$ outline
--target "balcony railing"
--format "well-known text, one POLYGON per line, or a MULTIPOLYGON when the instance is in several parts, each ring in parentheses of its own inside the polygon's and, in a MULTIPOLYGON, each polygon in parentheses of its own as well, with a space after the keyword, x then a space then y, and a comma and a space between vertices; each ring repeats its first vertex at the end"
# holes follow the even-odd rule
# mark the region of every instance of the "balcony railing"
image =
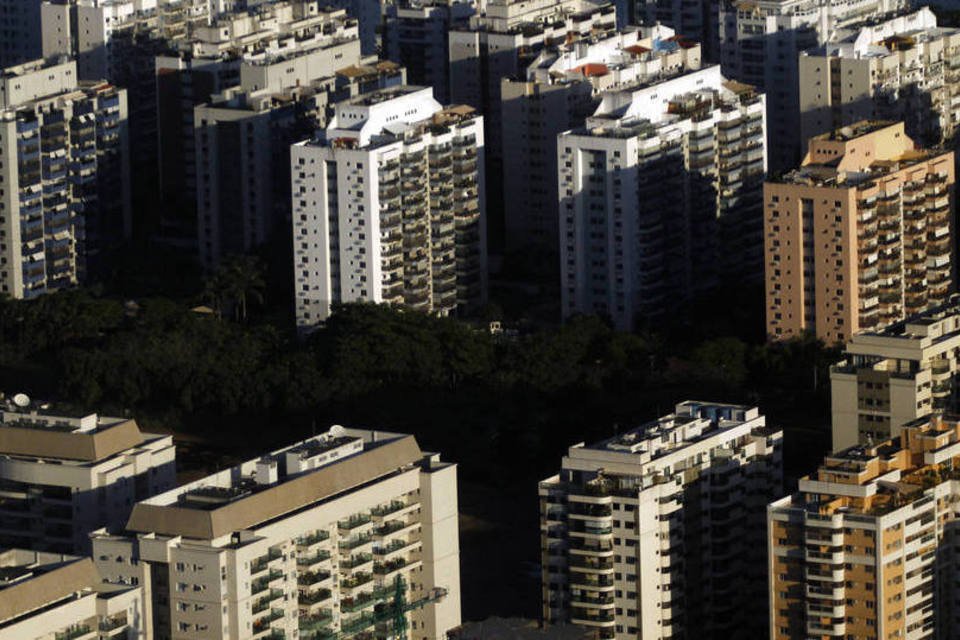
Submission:
POLYGON ((407 507, 408 506, 403 500, 394 500, 386 505, 381 505, 371 510, 372 515, 379 517, 382 517, 398 511, 407 507))
POLYGON ((299 575, 297 581, 299 586, 309 586, 323 581, 327 579, 331 576, 330 572, 322 571, 315 572, 307 572, 299 575))
POLYGON ((330 598, 332 593, 330 589, 323 588, 312 592, 302 593, 298 596, 298 602, 302 604, 311 605, 324 601, 330 598))
POLYGON ((403 558, 397 558, 387 562, 380 563, 380 562, 375 563, 373 569, 375 574, 382 575, 389 574, 402 568, 408 564, 407 560, 403 558))
POLYGON ((331 553, 328 551, 322 550, 308 556, 302 556, 297 558, 297 564, 300 566, 307 566, 327 560, 331 557, 331 553))
POLYGON ((366 533, 356 537, 339 543, 339 548, 342 550, 347 550, 355 548, 371 542, 373 538, 372 533, 366 533))
POLYGON ((54 638, 57 640, 72 640, 88 634, 92 632, 92 627, 85 625, 78 625, 70 628, 65 631, 56 633, 54 638))
POLYGON ((341 562, 340 565, 345 568, 350 569, 357 567, 372 561, 372 554, 368 553, 360 553, 352 556, 348 559, 341 562))
POLYGON ((392 520, 375 529, 375 533, 380 536, 388 535, 406 527, 410 525, 400 520, 392 520))
POLYGON ((373 578, 372 574, 362 572, 354 574, 342 580, 341 583, 342 588, 350 589, 358 587, 371 581, 373 578))
POLYGON ((367 514, 361 514, 352 516, 346 520, 342 520, 338 523, 338 527, 342 530, 348 531, 354 529, 370 522, 372 518, 367 514))
POLYGON ((313 534, 304 537, 297 540, 296 542, 298 546, 309 546, 329 539, 330 535, 328 531, 318 531, 313 534))

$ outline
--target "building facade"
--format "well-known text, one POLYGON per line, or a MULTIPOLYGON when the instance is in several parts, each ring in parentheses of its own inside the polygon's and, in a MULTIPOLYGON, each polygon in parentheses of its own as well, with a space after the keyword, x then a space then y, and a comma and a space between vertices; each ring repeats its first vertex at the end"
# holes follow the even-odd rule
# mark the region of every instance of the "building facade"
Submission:
POLYGON ((390 63, 380 63, 375 66, 353 65, 312 80, 278 89, 266 88, 248 92, 241 85, 214 97, 209 104, 198 105, 195 110, 197 209, 198 254, 202 266, 209 271, 214 269, 225 256, 249 252, 282 236, 286 240, 290 235, 291 204, 290 149, 292 144, 311 138, 317 129, 325 125, 335 103, 361 94, 404 84, 404 70, 390 63))
POLYGON ((767 503, 782 495, 782 431, 765 426, 765 419, 756 408, 688 401, 677 405, 675 413, 594 445, 575 444, 563 459, 561 473, 540 482, 541 552, 543 571, 543 617, 548 623, 569 622, 598 630, 600 638, 665 638, 695 636, 709 638, 762 637, 765 622, 764 527, 767 503))
POLYGON ((66 55, 76 60, 79 78, 86 81, 104 79, 126 91, 131 148, 137 151, 130 156, 131 191, 137 214, 133 221, 138 234, 152 232, 160 215, 158 167, 160 133, 158 129, 158 86, 156 57, 170 54, 172 48, 210 20, 210 16, 234 8, 234 0, 45 0, 41 10, 43 30, 43 53, 45 57, 66 55))
POLYGON ((739 0, 720 3, 718 24, 719 28, 720 61, 726 76, 754 86, 767 93, 767 146, 770 151, 769 168, 772 174, 792 169, 802 157, 806 142, 800 138, 799 58, 802 51, 822 45, 836 30, 877 19, 909 8, 905 0, 846 0, 838 2, 820 2, 816 0, 739 0))
POLYGON ((41 12, 41 0, 0 0, 0 69, 21 64, 42 57, 41 12))
POLYGON ((953 296, 948 304, 891 325, 880 331, 857 333, 845 346, 845 359, 830 368, 833 436, 833 450, 839 450, 859 444, 874 443, 899 436, 902 426, 932 412, 942 413, 956 411, 959 389, 956 380, 960 350, 960 310, 953 296))
POLYGON ((770 638, 780 640, 816 637, 893 638, 953 637, 957 627, 959 598, 953 580, 956 570, 956 506, 960 484, 957 473, 960 427, 955 420, 931 416, 904 426, 898 438, 845 449, 828 456, 814 475, 800 479, 797 493, 770 504, 768 514, 770 638))
POLYGON ((903 123, 864 121, 812 139, 802 167, 764 186, 767 331, 773 339, 786 339, 810 332, 829 344, 842 343, 860 331, 880 328, 947 301, 953 283, 952 240, 954 153, 917 149, 905 132, 903 123))
POLYGON ((402 0, 384 5, 382 50, 386 59, 396 62, 406 67, 410 84, 433 87, 434 98, 443 104, 451 103, 451 69, 448 63, 449 35, 451 30, 464 23, 476 12, 473 0, 402 0))
MULTIPOLYGON (((206 24, 195 26, 187 36, 171 43, 167 53, 156 58, 157 103, 160 191, 166 210, 161 223, 165 237, 187 237, 197 244, 197 181, 210 171, 209 167, 200 167, 198 176, 195 109, 201 105, 211 106, 228 121, 245 120, 270 109, 268 96, 277 95, 276 103, 297 102, 297 88, 310 86, 318 79, 332 79, 337 69, 357 64, 361 61, 357 21, 347 16, 344 10, 328 9, 315 0, 284 0, 265 4, 253 10, 224 13, 206 24)), ((201 239, 198 247, 202 265, 210 267, 206 241, 201 239)), ((274 197, 274 192, 265 192, 262 197, 274 197)), ((275 142, 281 147, 282 134, 275 142)))
POLYGON ((487 206, 492 250, 500 253, 506 244, 505 214, 508 204, 512 205, 505 195, 505 141, 502 137, 501 123, 506 122, 505 104, 501 91, 501 82, 506 78, 521 78, 526 68, 539 53, 553 44, 587 39, 594 35, 613 32, 617 27, 616 7, 609 3, 595 3, 588 0, 538 0, 518 2, 510 0, 494 0, 482 4, 478 13, 470 18, 469 22, 452 28, 449 33, 450 96, 453 103, 472 106, 484 115, 488 196, 487 206))
POLYGON ((83 640, 148 637, 141 605, 141 588, 137 586, 120 587, 104 584, 92 561, 88 558, 16 549, 5 548, 0 551, 0 640, 83 640))
POLYGON ((4 70, 0 76, 0 213, 0 293, 15 298, 31 298, 44 293, 75 286, 83 280, 88 269, 97 270, 99 254, 122 241, 129 234, 131 214, 126 98, 125 92, 105 82, 79 82, 73 61, 40 60, 4 70))
POLYGON ((171 436, 142 433, 133 420, 90 415, 70 416, 43 409, 24 409, 11 405, 0 412, 0 486, 3 492, 3 507, 0 513, 0 545, 63 553, 87 553, 90 549, 88 534, 102 527, 122 527, 135 502, 171 488, 175 482, 175 451, 171 436))
POLYGON ((331 432, 270 453, 137 504, 122 536, 101 532, 93 538, 93 557, 108 582, 122 585, 134 583, 149 585, 148 603, 154 639, 191 640, 299 638, 392 636, 400 623, 411 637, 441 640, 460 623, 459 561, 456 466, 420 449, 412 435, 333 428, 331 432))
POLYGON ((430 88, 406 86, 367 94, 336 104, 334 118, 321 138, 292 146, 291 157, 294 263, 298 329, 308 332, 329 316, 335 304, 351 302, 378 302, 441 314, 474 309, 484 302, 486 294, 486 255, 484 222, 483 121, 469 106, 442 107, 432 97, 430 88))
POLYGON ((582 126, 586 119, 596 108, 604 91, 622 89, 700 68, 700 46, 678 37, 669 27, 653 26, 602 33, 549 46, 533 59, 519 77, 501 79, 504 209, 507 252, 515 252, 537 247, 553 256, 552 271, 558 270, 559 230, 556 137, 564 131, 582 126))
POLYGON ((640 321, 657 322, 686 299, 715 287, 722 278, 761 279, 762 184, 766 163, 764 143, 764 97, 747 86, 725 80, 716 65, 666 80, 604 94, 600 106, 581 128, 563 133, 557 140, 560 231, 561 304, 564 318, 580 312, 609 316, 617 328, 632 329, 640 321))
POLYGON ((904 121, 907 135, 922 145, 931 146, 953 141, 960 115, 960 29, 938 27, 936 16, 926 7, 919 11, 860 29, 840 31, 824 46, 803 53, 799 60, 800 134, 804 140, 868 118, 904 121))

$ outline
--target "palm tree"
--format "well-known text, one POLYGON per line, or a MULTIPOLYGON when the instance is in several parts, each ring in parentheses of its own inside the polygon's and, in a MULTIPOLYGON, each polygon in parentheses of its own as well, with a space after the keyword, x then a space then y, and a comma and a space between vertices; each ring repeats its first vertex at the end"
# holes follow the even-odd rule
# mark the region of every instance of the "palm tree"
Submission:
POLYGON ((224 304, 228 301, 232 304, 236 321, 246 321, 248 313, 248 302, 263 304, 265 285, 262 266, 258 258, 245 255, 233 255, 224 259, 221 265, 207 282, 205 292, 207 298, 213 305, 218 317, 220 318, 224 304))

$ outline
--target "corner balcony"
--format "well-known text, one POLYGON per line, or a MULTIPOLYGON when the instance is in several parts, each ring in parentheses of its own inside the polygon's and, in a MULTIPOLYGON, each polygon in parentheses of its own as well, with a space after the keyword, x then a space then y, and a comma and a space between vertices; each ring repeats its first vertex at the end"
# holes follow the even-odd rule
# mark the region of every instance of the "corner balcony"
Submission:
POLYGON ((810 635, 818 637, 828 636, 835 637, 843 637, 846 633, 845 618, 838 618, 835 623, 832 620, 827 622, 817 619, 807 621, 807 630, 810 635))
POLYGON ((831 564, 843 564, 845 556, 843 550, 837 551, 826 552, 815 550, 806 549, 805 552, 805 560, 809 562, 831 564))
POLYGON ((330 535, 328 531, 319 530, 314 533, 296 540, 296 546, 303 548, 307 548, 325 541, 329 539, 330 535))
POLYGON ((57 632, 54 636, 55 640, 94 640, 98 637, 98 633, 96 629, 88 625, 75 625, 62 632, 57 632))
POLYGON ((845 599, 845 583, 840 583, 840 586, 832 586, 821 583, 806 584, 806 597, 813 599, 840 600, 845 599))
POLYGON ((613 625, 615 618, 612 612, 606 612, 598 610, 594 613, 590 613, 589 610, 580 610, 574 609, 570 615, 572 624, 576 624, 593 627, 605 627, 613 625))

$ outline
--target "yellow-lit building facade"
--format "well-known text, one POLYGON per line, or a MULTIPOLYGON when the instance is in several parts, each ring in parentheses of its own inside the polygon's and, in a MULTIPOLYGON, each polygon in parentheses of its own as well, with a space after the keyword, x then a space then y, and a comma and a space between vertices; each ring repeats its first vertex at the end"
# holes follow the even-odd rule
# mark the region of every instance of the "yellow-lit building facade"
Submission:
POLYGON ((903 123, 864 121, 810 139, 807 155, 798 169, 764 183, 764 237, 767 334, 775 340, 792 338, 810 332, 829 344, 843 343, 861 330, 875 330, 946 301, 953 283, 952 242, 953 189, 955 176, 953 152, 919 149, 906 134, 903 123))
POLYGON ((866 446, 855 446, 827 456, 817 472, 800 480, 797 493, 772 503, 768 509, 768 554, 770 613, 770 637, 775 640, 802 638, 904 639, 950 637, 957 598, 954 545, 960 498, 960 421, 933 414, 904 426, 898 438, 866 446))

